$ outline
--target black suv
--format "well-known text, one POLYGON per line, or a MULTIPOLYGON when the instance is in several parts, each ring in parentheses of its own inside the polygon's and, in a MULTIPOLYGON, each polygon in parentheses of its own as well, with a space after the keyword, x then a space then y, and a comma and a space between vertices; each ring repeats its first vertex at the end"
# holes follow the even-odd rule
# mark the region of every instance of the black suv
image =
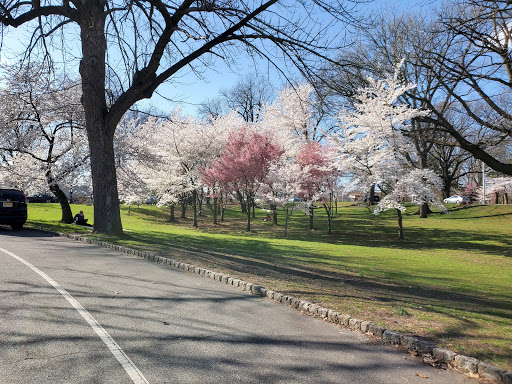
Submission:
POLYGON ((21 229, 27 220, 27 202, 25 194, 21 191, 14 189, 4 189, 0 188, 0 224, 10 225, 15 230, 21 229))

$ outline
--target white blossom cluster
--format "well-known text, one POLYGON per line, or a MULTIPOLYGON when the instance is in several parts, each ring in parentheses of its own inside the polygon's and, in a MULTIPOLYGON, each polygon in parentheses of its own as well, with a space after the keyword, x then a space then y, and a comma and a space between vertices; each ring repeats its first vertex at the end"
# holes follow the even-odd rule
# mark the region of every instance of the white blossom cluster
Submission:
MULTIPOLYGON (((337 116, 337 129, 335 133, 321 135, 320 124, 316 113, 313 88, 305 84, 283 89, 272 103, 262 107, 258 121, 246 122, 235 111, 223 116, 202 120, 187 116, 179 109, 164 118, 148 117, 127 117, 119 124, 114 142, 115 146, 119 197, 127 204, 140 204, 151 200, 162 206, 170 206, 185 202, 192 193, 202 196, 219 196, 220 192, 235 194, 234 190, 222 191, 220 184, 203 182, 203 171, 218 161, 226 150, 230 135, 243 129, 261 134, 279 148, 279 158, 273 159, 265 174, 258 182, 256 198, 266 204, 283 207, 300 206, 310 215, 315 202, 323 205, 329 216, 334 196, 340 189, 340 176, 351 180, 349 187, 357 186, 365 190, 377 186, 385 195, 375 209, 375 213, 390 209, 405 211, 404 202, 433 205, 444 211, 438 197, 443 183, 432 170, 410 168, 410 160, 419 157, 406 134, 412 120, 427 115, 429 111, 414 109, 400 103, 400 97, 415 86, 399 81, 400 65, 395 72, 379 80, 367 78, 368 86, 357 90, 353 109, 340 111, 337 116)), ((4 153, 0 169, 0 177, 25 189, 35 190, 59 182, 78 185, 77 177, 72 177, 79 171, 84 185, 88 183, 86 134, 78 123, 82 118, 77 87, 63 87, 37 98, 35 109, 47 112, 39 114, 28 111, 26 98, 32 89, 15 84, 0 93, 0 125, 10 127, 0 138, 0 146, 4 153), (5 151, 8 147, 16 144, 17 151, 5 151)), ((496 180, 487 193, 500 190, 510 193, 512 183, 509 178, 496 180)))
MULTIPOLYGON (((512 177, 498 177, 496 178, 488 179, 486 183, 485 196, 487 200, 493 199, 496 195, 502 194, 506 195, 509 200, 512 199, 512 177)), ((480 197, 483 193, 483 189, 481 187, 479 191, 480 197)), ((498 201, 495 202, 498 203, 498 201)))
POLYGON ((68 193, 72 190, 86 190, 90 184, 88 176, 89 158, 88 144, 84 126, 84 118, 80 100, 80 85, 65 78, 55 78, 46 67, 35 64, 21 70, 16 66, 4 68, 3 86, 0 91, 0 182, 4 185, 9 185, 22 189, 28 194, 41 192, 53 187, 58 187, 68 193))
POLYGON ((409 201, 415 204, 420 205, 425 203, 430 204, 435 207, 444 212, 447 208, 439 201, 438 192, 442 187, 442 182, 439 176, 435 174, 432 170, 424 169, 415 169, 406 174, 400 179, 396 180, 390 193, 384 197, 374 209, 374 213, 378 214, 383 211, 391 209, 396 209, 405 212, 406 208, 404 202, 409 201))
POLYGON ((432 171, 424 169, 411 169, 407 157, 417 158, 414 147, 403 133, 407 131, 411 120, 426 115, 429 111, 414 109, 400 103, 399 97, 415 86, 411 84, 404 85, 399 79, 400 64, 396 69, 394 74, 388 74, 384 80, 368 79, 368 86, 359 90, 356 96, 357 102, 353 111, 345 111, 339 114, 340 132, 331 139, 337 146, 339 151, 338 166, 346 172, 352 175, 352 181, 349 187, 358 186, 367 191, 373 186, 377 186, 386 192, 386 196, 378 203, 375 213, 390 209, 405 211, 404 200, 420 205, 427 202, 444 210, 444 206, 439 202, 438 194, 442 187, 441 179, 432 171))

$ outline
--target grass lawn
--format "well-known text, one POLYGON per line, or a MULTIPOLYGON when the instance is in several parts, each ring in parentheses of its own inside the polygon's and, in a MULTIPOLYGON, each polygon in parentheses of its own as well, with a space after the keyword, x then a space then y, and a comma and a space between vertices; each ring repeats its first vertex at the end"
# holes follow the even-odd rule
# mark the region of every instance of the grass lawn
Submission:
MULTIPOLYGON (((263 221, 266 212, 257 210, 251 233, 244 232, 246 216, 234 206, 226 210, 226 221, 213 226, 211 211, 205 208, 197 229, 192 228, 191 209, 187 211, 188 218, 169 223, 167 210, 152 206, 122 207, 122 220, 126 232, 122 239, 89 234, 96 238, 169 256, 177 260, 220 271, 270 288, 302 298, 359 318, 373 321, 388 328, 427 337, 443 347, 512 369, 512 205, 451 207, 449 214, 433 213, 426 220, 412 214, 416 210, 412 206, 404 216, 405 242, 397 242, 396 215, 390 211, 375 217, 368 209, 346 203, 339 206, 337 215, 333 222, 333 235, 327 235, 327 219, 322 209, 315 210, 315 230, 308 230, 309 218, 301 212, 294 213, 289 222, 288 238, 284 239, 284 219, 282 214, 278 227, 263 221)), ((56 204, 30 204, 28 226, 66 232, 77 232, 76 226, 59 223, 60 207, 56 204)), ((73 212, 83 209, 92 222, 92 207, 72 206, 73 212)))

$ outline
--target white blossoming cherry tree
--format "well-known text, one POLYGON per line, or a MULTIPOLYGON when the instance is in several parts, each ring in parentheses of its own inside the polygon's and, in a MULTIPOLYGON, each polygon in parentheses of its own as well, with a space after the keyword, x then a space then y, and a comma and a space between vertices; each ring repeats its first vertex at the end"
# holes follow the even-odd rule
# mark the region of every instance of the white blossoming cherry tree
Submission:
MULTIPOLYGON (((499 177, 497 178, 490 179, 485 183, 487 183, 486 192, 486 198, 490 201, 494 200, 495 204, 499 204, 500 198, 501 196, 503 204, 509 204, 509 200, 512 195, 512 177, 499 177)), ((483 193, 483 190, 480 192, 483 193)))
POLYGON ((426 115, 428 112, 412 108, 399 102, 400 96, 416 86, 410 84, 404 85, 399 79, 400 64, 396 69, 394 74, 388 74, 384 79, 378 80, 368 77, 368 87, 360 88, 355 96, 356 102, 353 110, 342 111, 338 116, 340 129, 338 133, 329 137, 333 142, 338 144, 339 151, 338 164, 346 173, 352 175, 355 183, 369 190, 397 172, 395 168, 402 168, 407 162, 406 156, 415 156, 415 148, 403 133, 408 127, 412 119, 426 115))
POLYGON ((328 233, 332 234, 332 221, 335 201, 334 196, 334 192, 337 188, 338 182, 342 172, 336 167, 335 158, 337 153, 334 147, 316 142, 304 144, 298 154, 296 160, 300 167, 302 175, 301 176, 299 197, 303 198, 306 204, 305 211, 309 216, 309 229, 314 229, 314 222, 313 218, 314 214, 315 204, 319 202, 325 210, 328 220, 328 233))
POLYGON ((270 204, 272 210, 273 216, 272 220, 274 225, 277 225, 277 206, 285 209, 285 217, 284 236, 287 237, 288 221, 293 212, 297 206, 296 198, 301 193, 301 182, 304 177, 304 173, 299 164, 292 159, 281 156, 278 160, 273 162, 270 167, 264 182, 262 182, 258 191, 258 198, 270 204))
POLYGON ((354 183, 370 190, 376 185, 380 186, 387 194, 376 207, 375 213, 394 208, 397 212, 399 224, 399 240, 403 240, 402 213, 405 209, 403 202, 409 199, 416 204, 432 204, 444 209, 437 196, 443 184, 433 171, 422 169, 410 169, 408 159, 418 157, 416 150, 406 135, 412 119, 425 116, 430 112, 412 108, 399 102, 399 97, 416 86, 409 84, 403 84, 399 77, 401 62, 393 74, 389 74, 382 80, 368 78, 368 86, 358 90, 356 97, 357 101, 352 112, 346 111, 339 116, 341 129, 337 136, 331 137, 333 142, 337 143, 339 151, 338 165, 353 176, 354 183))
POLYGON ((67 223, 73 222, 73 216, 66 192, 71 191, 72 187, 82 182, 88 185, 89 161, 89 153, 84 123, 84 115, 80 100, 80 84, 54 73, 48 66, 34 64, 21 68, 15 65, 3 66, 2 86, 0 90, 0 172, 3 176, 3 182, 21 188, 30 193, 38 193, 49 189, 59 201, 62 213, 61 221, 67 223))
POLYGON ((316 141, 315 135, 317 126, 314 116, 314 110, 313 89, 311 85, 307 84, 299 84, 295 87, 289 86, 277 92, 276 97, 273 103, 266 105, 263 111, 263 126, 273 134, 287 152, 292 155, 297 151, 301 144, 305 142, 316 141))
POLYGON ((233 114, 215 119, 211 122, 201 121, 184 115, 180 109, 169 115, 165 120, 153 118, 149 119, 138 127, 132 141, 139 143, 140 149, 135 151, 142 157, 131 163, 131 170, 136 176, 132 184, 126 184, 126 188, 121 190, 121 194, 128 197, 135 192, 156 197, 160 206, 169 206, 171 210, 171 222, 174 217, 174 207, 178 204, 182 204, 182 217, 188 204, 191 203, 193 210, 193 225, 197 228, 198 203, 201 207, 203 188, 200 171, 220 156, 220 152, 226 141, 228 133, 239 119, 233 114))
POLYGON ((445 213, 446 207, 440 202, 439 195, 443 184, 441 178, 431 170, 423 169, 415 169, 409 172, 405 171, 398 174, 388 182, 386 186, 390 191, 378 204, 374 210, 375 215, 383 211, 394 209, 397 213, 398 227, 398 241, 404 241, 403 224, 403 220, 402 213, 406 211, 405 201, 410 201, 414 204, 419 205, 426 203, 438 208, 445 213))

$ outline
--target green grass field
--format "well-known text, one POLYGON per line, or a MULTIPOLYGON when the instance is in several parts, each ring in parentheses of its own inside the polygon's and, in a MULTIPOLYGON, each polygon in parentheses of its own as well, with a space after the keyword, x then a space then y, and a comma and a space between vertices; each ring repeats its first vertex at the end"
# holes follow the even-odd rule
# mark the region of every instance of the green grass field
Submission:
MULTIPOLYGON (((122 207, 122 219, 126 232, 122 239, 89 234, 96 238, 169 256, 175 259, 224 272, 278 291, 285 292, 362 319, 373 321, 388 328, 428 337, 439 345, 512 370, 512 205, 451 207, 449 214, 434 213, 424 220, 413 214, 414 206, 404 217, 405 242, 397 242, 396 216, 391 211, 375 217, 368 209, 343 202, 333 223, 333 235, 327 235, 327 220, 322 208, 315 211, 315 230, 307 230, 309 218, 299 211, 292 216, 289 225, 288 238, 284 240, 284 218, 282 214, 278 226, 262 221, 267 212, 257 210, 251 233, 245 233, 245 216, 234 206, 226 210, 226 220, 217 226, 212 225, 211 211, 205 208, 197 229, 192 228, 191 209, 187 212, 188 218, 168 223, 168 210, 152 206, 122 207)), ((64 232, 77 232, 76 226, 59 223, 60 207, 56 204, 29 204, 29 226, 64 232)), ((92 206, 72 206, 74 214, 81 208, 92 221, 92 206)))

